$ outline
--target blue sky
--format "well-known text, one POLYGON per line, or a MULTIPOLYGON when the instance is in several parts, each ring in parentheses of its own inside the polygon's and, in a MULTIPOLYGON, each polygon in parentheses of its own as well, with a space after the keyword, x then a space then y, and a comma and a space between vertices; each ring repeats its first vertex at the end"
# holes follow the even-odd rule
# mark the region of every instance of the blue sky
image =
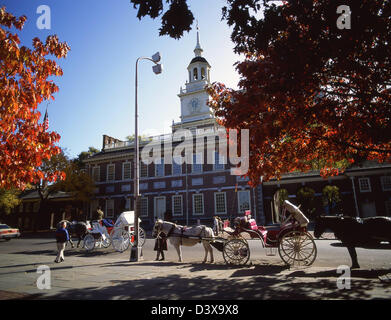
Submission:
MULTIPOLYGON (((172 120, 179 121, 180 111, 180 102, 177 95, 187 79, 187 67, 194 55, 193 50, 196 44, 196 30, 194 22, 193 29, 179 40, 159 36, 160 19, 153 20, 148 17, 138 21, 137 10, 126 0, 0 0, 0 6, 5 6, 7 11, 17 16, 26 15, 28 19, 22 32, 19 33, 23 45, 31 47, 33 38, 37 36, 44 41, 49 34, 57 34, 60 40, 68 43, 71 48, 67 58, 58 61, 65 75, 54 79, 60 90, 55 96, 55 101, 50 103, 48 110, 51 129, 61 134, 60 146, 72 157, 92 146, 100 149, 102 145, 102 135, 106 134, 121 139, 134 133, 134 84, 136 59, 141 56, 150 56, 157 51, 161 52, 164 70, 162 74, 156 76, 152 71, 152 62, 142 61, 139 65, 139 134, 152 135, 169 132, 172 120), (41 30, 37 28, 36 22, 40 15, 36 9, 41 5, 48 5, 51 10, 51 30, 41 30)), ((199 23, 201 45, 204 50, 203 55, 211 65, 211 80, 225 83, 229 87, 236 88, 239 77, 233 65, 241 58, 233 52, 233 44, 230 39, 231 32, 225 21, 221 21, 221 8, 226 2, 222 0, 190 0, 190 8, 199 23)), ((38 106, 43 118, 47 102, 38 106)))

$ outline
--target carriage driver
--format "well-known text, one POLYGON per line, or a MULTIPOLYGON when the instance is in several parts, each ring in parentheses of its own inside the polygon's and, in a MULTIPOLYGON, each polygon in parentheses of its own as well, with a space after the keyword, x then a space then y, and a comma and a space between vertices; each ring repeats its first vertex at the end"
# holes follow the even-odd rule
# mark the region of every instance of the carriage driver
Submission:
POLYGON ((103 211, 101 210, 101 206, 98 206, 97 210, 95 212, 92 220, 99 221, 103 219, 104 215, 103 211))

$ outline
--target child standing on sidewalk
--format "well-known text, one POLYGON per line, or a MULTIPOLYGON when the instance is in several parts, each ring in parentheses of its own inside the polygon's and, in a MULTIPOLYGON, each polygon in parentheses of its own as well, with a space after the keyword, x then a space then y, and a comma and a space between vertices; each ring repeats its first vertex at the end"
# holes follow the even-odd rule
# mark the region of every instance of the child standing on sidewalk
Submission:
POLYGON ((67 241, 69 241, 69 234, 66 228, 66 222, 64 221, 60 223, 59 227, 56 232, 56 238, 58 253, 56 258, 54 262, 59 263, 64 261, 64 252, 67 241))
POLYGON ((167 242, 165 234, 162 232, 160 232, 157 236, 155 243, 154 251, 157 251, 157 255, 155 261, 158 261, 161 253, 162 258, 159 260, 162 261, 165 259, 164 254, 164 250, 167 251, 167 242))

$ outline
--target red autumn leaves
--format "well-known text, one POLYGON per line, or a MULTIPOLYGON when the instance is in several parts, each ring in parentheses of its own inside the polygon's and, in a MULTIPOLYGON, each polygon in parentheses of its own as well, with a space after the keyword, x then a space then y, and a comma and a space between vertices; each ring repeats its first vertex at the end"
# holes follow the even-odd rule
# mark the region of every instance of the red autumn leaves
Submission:
POLYGON ((221 124, 228 129, 250 129, 250 163, 249 176, 253 185, 275 177, 279 178, 284 173, 305 171, 316 169, 325 177, 338 174, 353 162, 368 159, 382 162, 391 160, 391 59, 391 36, 391 3, 377 0, 349 1, 354 17, 354 27, 350 30, 339 31, 334 25, 337 18, 335 3, 329 0, 315 2, 289 1, 284 6, 274 7, 265 10, 265 18, 257 20, 248 17, 243 20, 235 20, 233 12, 247 15, 246 6, 236 7, 233 0, 229 20, 234 27, 233 40, 236 44, 235 51, 246 55, 245 60, 236 66, 241 78, 238 91, 229 89, 217 82, 208 88, 212 98, 211 104, 221 124), (251 21, 251 27, 245 21, 251 21))
POLYGON ((44 172, 39 169, 44 159, 49 159, 60 152, 60 148, 56 144, 61 137, 57 132, 45 132, 43 124, 38 123, 41 115, 37 108, 39 104, 45 100, 54 99, 53 94, 58 91, 58 87, 48 77, 62 75, 62 70, 54 60, 50 60, 45 56, 52 55, 58 58, 65 58, 70 48, 66 43, 60 43, 57 36, 49 36, 44 44, 37 38, 33 39, 33 49, 21 46, 19 36, 11 32, 12 27, 21 31, 27 18, 24 16, 17 18, 1 7, 0 12, 0 144, 0 188, 25 188, 28 183, 35 183, 41 179, 52 181, 64 178, 64 172, 44 172))

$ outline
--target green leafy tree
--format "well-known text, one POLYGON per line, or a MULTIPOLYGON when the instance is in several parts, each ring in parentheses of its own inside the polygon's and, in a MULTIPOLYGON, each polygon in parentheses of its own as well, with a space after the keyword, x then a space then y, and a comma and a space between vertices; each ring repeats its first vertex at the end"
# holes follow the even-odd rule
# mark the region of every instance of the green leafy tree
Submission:
POLYGON ((187 4, 187 0, 166 0, 170 5, 168 9, 164 11, 163 0, 132 0, 129 2, 133 3, 133 7, 138 9, 137 17, 140 19, 146 16, 148 16, 154 19, 161 16, 161 22, 160 35, 168 35, 173 38, 178 39, 183 36, 184 31, 191 31, 191 26, 194 20, 194 17, 187 4))
POLYGON ((40 199, 38 214, 40 214, 46 210, 50 195, 54 194, 61 191, 70 193, 73 195, 73 199, 77 201, 89 201, 93 195, 94 191, 95 185, 90 176, 86 173, 84 169, 79 166, 79 158, 71 160, 67 157, 63 151, 62 152, 48 160, 44 160, 40 170, 44 172, 61 172, 65 173, 65 178, 61 180, 57 180, 54 184, 41 178, 40 183, 36 183, 33 187, 38 192, 40 199))
POLYGON ((88 150, 89 151, 83 151, 73 160, 77 166, 81 169, 85 168, 84 160, 88 159, 91 156, 99 152, 99 150, 94 147, 90 146, 88 150))
MULTIPOLYGON (((140 144, 142 142, 148 142, 152 140, 151 138, 145 135, 139 135, 139 140, 140 144)), ((135 135, 133 134, 134 135, 130 135, 126 137, 126 140, 130 142, 134 142, 135 140, 135 135)))
POLYGON ((289 194, 288 190, 284 188, 280 188, 274 193, 273 200, 274 215, 273 220, 276 222, 282 222, 281 220, 282 210, 284 202, 284 201, 289 199, 289 194))
POLYGON ((311 188, 305 186, 300 188, 299 188, 297 192, 296 197, 298 205, 301 205, 300 210, 309 218, 314 218, 314 216, 316 209, 315 195, 315 191, 311 188))
POLYGON ((13 208, 14 208, 19 205, 21 201, 20 201, 19 197, 20 191, 15 189, 0 189, 0 212, 2 212, 6 214, 7 215, 11 214, 13 208))
POLYGON ((336 213, 336 209, 338 205, 341 201, 339 188, 336 186, 332 185, 328 185, 323 188, 322 192, 323 196, 323 205, 328 208, 328 212, 332 215, 336 213))

